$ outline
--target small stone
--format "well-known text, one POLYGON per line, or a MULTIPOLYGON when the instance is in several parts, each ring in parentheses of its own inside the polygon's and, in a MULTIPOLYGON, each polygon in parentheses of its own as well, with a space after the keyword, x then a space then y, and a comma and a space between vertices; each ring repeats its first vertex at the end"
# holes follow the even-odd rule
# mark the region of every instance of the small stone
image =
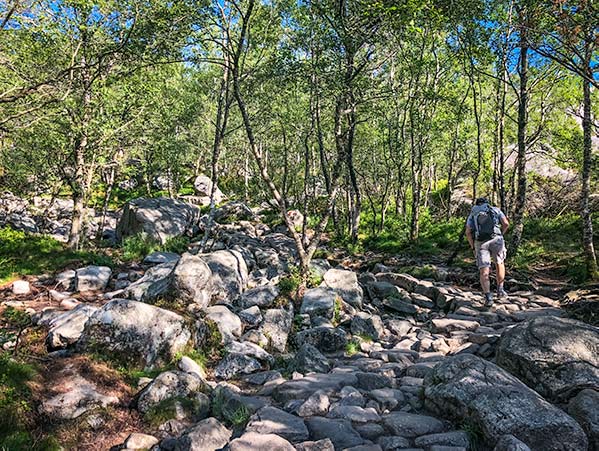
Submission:
POLYGON ((232 451, 283 451, 296 451, 292 444, 283 438, 274 434, 262 434, 254 432, 246 432, 241 437, 234 440, 229 444, 229 450, 232 451))
POLYGON ((59 305, 61 309, 67 310, 71 310, 75 309, 78 305, 82 304, 77 300, 73 298, 69 298, 61 301, 59 305))
POLYGON ((445 428, 443 423, 437 419, 429 416, 400 412, 396 412, 383 416, 383 421, 385 426, 396 435, 409 438, 421 436, 423 435, 443 432, 445 428))
POLYGON ((308 431, 302 418, 296 416, 274 407, 268 406, 259 410, 251 417, 246 429, 246 433, 250 432, 254 432, 261 435, 268 434, 275 434, 283 438, 292 442, 300 442, 308 439, 308 431))
POLYGON ((146 450, 151 448, 155 445, 160 441, 155 437, 150 435, 139 433, 131 433, 125 441, 123 445, 126 449, 133 450, 146 450))
POLYGON ((261 370, 261 365, 256 359, 240 354, 232 353, 223 358, 215 370, 215 376, 218 378, 227 380, 235 378, 245 374, 249 374, 261 370))
POLYGON ((187 356, 183 356, 179 361, 177 365, 180 370, 187 373, 192 373, 197 375, 204 380, 206 379, 206 374, 202 367, 194 360, 187 356))
POLYGON ((88 267, 81 268, 76 271, 75 286, 75 290, 80 292, 104 290, 108 285, 112 272, 110 268, 105 266, 86 266, 88 267))
POLYGON ((321 416, 325 415, 328 411, 330 404, 329 398, 324 391, 317 391, 309 397, 306 401, 301 404, 297 410, 297 414, 302 417, 308 417, 317 415, 321 416))
POLYGON ((300 443, 295 445, 295 449, 298 451, 336 451, 333 444, 329 438, 317 441, 308 441, 300 443))
POLYGON ((29 282, 23 280, 19 280, 12 283, 12 291, 14 295, 26 295, 30 293, 31 292, 31 288, 29 282))
POLYGON ((214 418, 209 418, 199 422, 184 433, 178 440, 176 446, 177 451, 215 451, 220 449, 228 443, 232 434, 231 431, 224 427, 219 421, 214 418))

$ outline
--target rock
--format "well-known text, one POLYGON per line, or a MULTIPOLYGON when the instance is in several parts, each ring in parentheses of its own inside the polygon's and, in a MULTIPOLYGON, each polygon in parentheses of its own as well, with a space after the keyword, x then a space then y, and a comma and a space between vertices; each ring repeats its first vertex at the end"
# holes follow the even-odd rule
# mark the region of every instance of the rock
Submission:
POLYGON ((254 432, 246 432, 240 437, 232 441, 229 446, 229 451, 295 451, 295 449, 288 441, 283 438, 273 434, 261 434, 254 432))
POLYGON ((327 413, 330 406, 330 402, 329 398, 324 391, 319 390, 314 393, 308 397, 308 399, 299 406, 297 410, 297 414, 302 417, 308 417, 318 415, 324 415, 327 413))
POLYGON ((246 324, 253 327, 259 325, 262 321, 263 318, 259 307, 255 305, 243 310, 238 313, 239 318, 246 324))
POLYGON ((371 398, 375 399, 384 409, 393 410, 400 405, 404 403, 405 399, 402 391, 390 388, 383 388, 369 391, 368 394, 371 398))
POLYGON ((254 219, 254 214, 251 209, 251 208, 242 202, 238 201, 232 201, 216 209, 214 217, 215 220, 220 223, 232 223, 242 221, 250 221, 254 219))
POLYGON ((362 304, 363 292, 358 282, 356 273, 351 271, 336 269, 330 269, 323 275, 323 284, 326 286, 331 288, 337 292, 345 302, 356 308, 361 308, 362 304))
POLYGON ((296 354, 290 364, 291 371, 297 371, 304 374, 312 372, 323 373, 327 373, 331 370, 331 365, 327 358, 316 348, 308 343, 304 343, 296 354))
POLYGON ((474 331, 480 327, 480 323, 475 321, 464 320, 445 318, 443 319, 433 319, 432 322, 434 332, 438 332, 447 333, 454 331, 474 331))
POLYGON ((356 372, 357 382, 356 387, 367 391, 392 387, 394 386, 394 381, 389 377, 382 374, 373 373, 365 372, 356 372))
POLYGON ((409 292, 413 292, 420 281, 416 278, 408 274, 402 274, 392 273, 382 273, 376 274, 377 280, 381 282, 386 282, 394 285, 408 291, 409 292))
POLYGON ((360 423, 377 422, 381 419, 375 409, 371 408, 364 408, 359 406, 347 405, 338 405, 330 409, 328 417, 333 418, 347 419, 355 423, 360 423))
POLYGON ((311 316, 322 316, 329 319, 332 319, 334 315, 335 305, 337 295, 334 290, 320 287, 306 290, 304 294, 300 310, 300 314, 307 314, 311 316))
POLYGON ((310 439, 315 440, 330 439, 334 446, 336 451, 338 451, 355 446, 363 444, 364 441, 348 420, 339 420, 320 417, 311 417, 306 420, 306 424, 310 434, 310 439))
POLYGON ((267 337, 269 341, 269 347, 278 352, 284 352, 287 344, 288 335, 291 330, 293 321, 293 312, 282 309, 268 309, 263 313, 264 319, 259 331, 267 337))
POLYGON ((292 442, 300 442, 308 439, 308 431, 304 422, 301 418, 274 407, 268 406, 257 411, 250 419, 245 432, 255 432, 259 434, 275 434, 292 442))
POLYGON ((66 270, 56 275, 55 280, 55 284, 56 288, 68 291, 74 290, 75 284, 76 272, 73 270, 66 270))
POLYGON ((428 416, 402 412, 394 412, 383 416, 383 423, 386 428, 395 435, 410 438, 431 434, 439 433, 444 431, 445 426, 442 422, 435 418, 428 416))
POLYGON ((171 252, 155 251, 150 254, 144 258, 143 263, 149 265, 153 265, 173 262, 175 263, 179 261, 181 255, 171 252))
POLYGON ((599 451, 599 392, 591 389, 586 389, 579 392, 575 397, 570 400, 567 410, 570 415, 581 425, 589 440, 589 449, 599 451))
POLYGON ((61 301, 59 305, 61 309, 69 311, 74 309, 81 304, 79 301, 73 298, 74 299, 66 299, 61 301))
POLYGON ((305 344, 310 344, 323 352, 334 352, 345 348, 348 340, 347 335, 343 329, 337 328, 332 328, 324 326, 320 326, 298 332, 295 337, 296 342, 299 347, 305 344))
POLYGON ((381 446, 384 451, 408 450, 410 446, 410 440, 402 437, 394 436, 383 436, 378 439, 377 443, 381 446))
POLYGON ((116 237, 119 242, 126 237, 143 233, 152 239, 164 244, 168 239, 193 233, 194 229, 197 225, 200 213, 199 208, 175 199, 160 197, 162 198, 140 198, 130 201, 125 205, 116 229, 116 237))
POLYGON ((148 450, 158 443, 159 441, 155 436, 139 433, 131 433, 127 438, 123 444, 123 447, 128 450, 134 450, 139 451, 144 450, 148 450))
POLYGON ((202 378, 198 375, 194 373, 188 373, 180 371, 167 371, 160 374, 141 391, 137 396, 136 404, 139 411, 145 414, 153 407, 166 400, 174 398, 185 398, 192 399, 196 398, 196 394, 201 392, 206 387, 202 378))
POLYGON ((209 307, 205 309, 206 313, 206 318, 216 323, 225 343, 232 341, 237 337, 240 337, 242 333, 242 324, 240 318, 223 305, 214 305, 216 306, 209 307))
POLYGON ((385 430, 380 424, 376 423, 358 423, 353 426, 361 436, 364 439, 373 441, 384 435, 385 435, 385 430))
POLYGON ((296 445, 295 448, 298 451, 334 451, 335 449, 333 444, 329 438, 317 441, 307 441, 296 445))
POLYGON ((199 422, 188 430, 178 439, 175 447, 175 451, 213 451, 220 450, 229 442, 232 432, 226 428, 215 418, 208 418, 199 422))
POLYGON ((554 401, 565 402, 583 388, 599 389, 599 329, 575 320, 553 317, 540 317, 515 326, 502 334, 497 351, 497 363, 520 379, 543 396, 554 401))
POLYGON ((201 366, 194 360, 187 356, 183 356, 177 364, 178 368, 182 371, 186 373, 196 374, 198 376, 205 381, 206 376, 205 372, 201 366))
POLYGON ((26 295, 30 293, 31 292, 31 288, 29 282, 24 280, 17 280, 12 283, 12 293, 15 295, 26 295))
POLYGON ((234 250, 220 250, 206 254, 200 254, 199 256, 208 266, 212 273, 212 278, 211 282, 212 288, 212 296, 219 300, 230 300, 239 296, 247 286, 249 277, 247 264, 241 253, 234 250))
POLYGON ((425 379, 425 406, 433 412, 450 418, 454 421, 468 422, 479 428, 487 441, 494 444, 504 434, 512 434, 533 449, 554 450, 577 450, 586 449, 587 441, 582 429, 573 419, 557 408, 550 404, 516 378, 492 363, 470 354, 464 354, 442 360, 425 379))
POLYGON ((106 354, 122 362, 128 362, 134 365, 141 365, 148 369, 170 362, 178 351, 182 351, 189 342, 191 335, 184 318, 177 314, 154 306, 134 301, 122 299, 116 299, 109 302, 96 311, 85 324, 85 328, 77 345, 79 349, 106 354))
POLYGON ((355 375, 346 373, 329 373, 327 374, 317 373, 307 375, 301 379, 291 380, 281 384, 276 387, 273 393, 273 398, 277 401, 283 403, 295 399, 306 399, 315 392, 321 390, 325 393, 332 393, 347 385, 351 386, 357 384, 357 379, 355 375))
POLYGON ((176 262, 172 261, 154 266, 147 270, 143 277, 139 279, 127 287, 125 291, 126 295, 132 299, 139 301, 146 302, 151 301, 165 294, 171 287, 173 272, 175 268, 176 262))
POLYGON ((413 326, 409 321, 405 320, 397 320, 393 319, 388 321, 387 324, 388 329, 399 338, 403 337, 409 333, 413 326))
POLYGON ((373 315, 363 312, 359 312, 353 316, 351 323, 351 332, 352 334, 370 338, 377 341, 384 335, 384 327, 381 318, 377 315, 373 315))
POLYGON ((470 446, 470 442, 468 434, 463 431, 454 431, 450 432, 434 434, 421 436, 415 439, 415 446, 427 449, 428 448, 435 445, 469 448, 470 446))
POLYGON ((279 295, 279 288, 273 285, 267 285, 249 289, 243 293, 240 298, 241 299, 240 303, 245 308, 256 306, 263 308, 271 307, 275 300, 279 295))
POLYGON ((493 450, 494 451, 531 451, 531 449, 525 444, 512 435, 502 435, 493 450))
POLYGON ((261 365, 257 360, 251 357, 236 353, 230 353, 224 359, 223 358, 215 369, 215 377, 227 380, 235 378, 245 374, 249 374, 261 370, 261 365))
POLYGON ((202 309, 207 308, 211 301, 214 289, 213 284, 213 275, 211 270, 207 263, 199 256, 184 252, 173 271, 173 286, 179 299, 189 303, 195 303, 202 309))
POLYGON ((75 286, 75 291, 83 292, 90 291, 100 291, 105 289, 109 282, 112 272, 110 268, 105 266, 86 266, 88 267, 81 268, 76 271, 75 286))
MULTIPOLYGON (((209 206, 213 188, 213 183, 210 177, 204 175, 200 175, 196 177, 194 183, 194 187, 197 193, 200 197, 200 204, 204 206, 209 206)), ((218 186, 214 186, 214 193, 213 198, 216 205, 222 203, 225 198, 225 196, 218 186)))
POLYGON ((49 351, 53 351, 58 349, 62 349, 78 341, 84 329, 84 327, 89 318, 97 311, 97 307, 81 304, 75 308, 52 319, 49 323, 50 330, 46 339, 46 345, 49 351))
POLYGON ((269 353, 259 346, 250 342, 244 342, 232 341, 226 345, 226 349, 229 353, 233 353, 242 354, 246 356, 253 357, 262 362, 270 365, 274 364, 275 360, 269 353))
POLYGON ((394 297, 390 298, 383 299, 383 305, 391 309, 404 314, 413 315, 417 313, 418 309, 413 305, 410 302, 394 297))
POLYGON ((61 382, 59 389, 62 392, 45 401, 41 405, 42 412, 52 418, 60 420, 68 420, 76 418, 89 411, 96 408, 104 408, 110 405, 118 404, 120 400, 115 396, 111 396, 103 394, 99 391, 95 384, 78 375, 70 375, 61 382))

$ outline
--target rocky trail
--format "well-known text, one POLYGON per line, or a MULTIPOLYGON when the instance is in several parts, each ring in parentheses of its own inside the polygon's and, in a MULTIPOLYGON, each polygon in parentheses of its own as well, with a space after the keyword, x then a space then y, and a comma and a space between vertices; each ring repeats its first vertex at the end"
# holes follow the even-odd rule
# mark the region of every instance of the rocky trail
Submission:
MULTIPOLYGON (((184 254, 157 252, 146 257, 142 263, 117 268, 90 266, 16 282, 1 292, 2 309, 12 308, 28 312, 38 337, 36 354, 43 368, 35 390, 39 427, 65 440, 65 449, 184 450, 320 450, 386 451, 405 450, 446 451, 599 450, 599 328, 567 317, 562 303, 576 296, 596 303, 598 294, 579 292, 556 299, 553 290, 510 288, 510 295, 487 309, 480 294, 444 281, 421 280, 379 263, 354 272, 346 261, 333 267, 326 259, 313 260, 310 287, 297 294, 289 272, 295 259, 292 239, 262 223, 243 204, 231 203, 219 210, 217 227, 207 253, 199 253, 193 242, 184 254)), ((161 237, 184 232, 194 216, 172 202, 162 212, 155 202, 140 215, 140 203, 128 207, 116 228, 116 236, 138 229, 161 237)), ((4 342, 5 351, 13 349, 17 341, 4 342)))

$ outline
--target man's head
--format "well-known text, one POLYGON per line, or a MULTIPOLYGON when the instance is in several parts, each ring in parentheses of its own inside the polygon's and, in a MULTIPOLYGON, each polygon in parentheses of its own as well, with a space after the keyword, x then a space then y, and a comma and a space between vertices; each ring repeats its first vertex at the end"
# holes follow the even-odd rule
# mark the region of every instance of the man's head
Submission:
POLYGON ((489 203, 487 198, 485 197, 480 197, 475 200, 475 205, 478 206, 484 205, 489 203))

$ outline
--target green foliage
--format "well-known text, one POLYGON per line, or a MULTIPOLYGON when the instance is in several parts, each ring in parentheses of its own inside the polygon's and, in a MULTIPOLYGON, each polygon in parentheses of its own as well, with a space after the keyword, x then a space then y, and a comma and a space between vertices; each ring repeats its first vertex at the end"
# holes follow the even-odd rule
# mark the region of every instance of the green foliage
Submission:
POLYGON ((166 422, 177 417, 178 409, 182 409, 191 416, 193 416, 199 407, 198 401, 185 397, 179 396, 166 399, 151 407, 144 415, 144 420, 151 426, 156 428, 166 422))
POLYGON ((121 247, 123 261, 137 261, 141 260, 153 252, 159 251, 168 252, 172 252, 180 254, 187 250, 189 242, 189 238, 183 236, 170 238, 163 244, 155 240, 143 232, 138 234, 124 238, 121 247))
POLYGON ((101 265, 113 267, 114 263, 110 257, 104 254, 87 251, 75 251, 67 249, 64 244, 50 237, 39 235, 32 235, 6 227, 0 230, 0 283, 21 276, 57 272, 68 266, 101 265))
POLYGON ((36 370, 32 365, 20 362, 12 358, 6 353, 0 353, 0 449, 14 451, 54 451, 60 449, 53 437, 44 437, 37 439, 31 433, 33 409, 31 398, 31 392, 28 383, 32 381, 36 375, 36 370))
POLYGON ((298 268, 292 265, 289 270, 289 274, 281 278, 278 285, 281 295, 286 296, 292 296, 296 293, 302 282, 302 278, 298 268))
POLYGON ((342 304, 342 300, 340 296, 336 295, 335 298, 334 305, 334 309, 332 323, 335 327, 336 326, 341 322, 342 304))
POLYGON ((234 403, 230 406, 226 399, 223 390, 217 390, 212 398, 211 407, 211 411, 213 416, 235 427, 240 428, 246 425, 249 420, 251 413, 245 405, 234 403))
POLYGON ((346 344, 345 351, 348 356, 352 356, 359 352, 360 352, 360 343, 354 340, 351 340, 346 344))

